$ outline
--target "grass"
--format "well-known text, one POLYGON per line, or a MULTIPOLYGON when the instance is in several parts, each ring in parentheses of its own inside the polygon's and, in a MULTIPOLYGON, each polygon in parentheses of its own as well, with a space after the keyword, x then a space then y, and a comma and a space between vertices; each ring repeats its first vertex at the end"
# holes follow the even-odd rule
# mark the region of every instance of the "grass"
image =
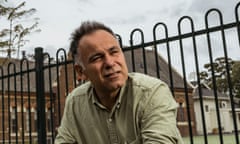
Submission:
MULTIPOLYGON (((233 134, 224 134, 223 137, 223 143, 226 144, 236 144, 236 142, 235 135, 233 134)), ((209 144, 220 144, 220 139, 219 135, 208 135, 207 139, 208 143, 209 144)), ((204 136, 194 136, 193 139, 193 144, 205 144, 204 141, 204 136)), ((188 137, 183 137, 184 144, 191 144, 190 142, 190 138, 188 137)))

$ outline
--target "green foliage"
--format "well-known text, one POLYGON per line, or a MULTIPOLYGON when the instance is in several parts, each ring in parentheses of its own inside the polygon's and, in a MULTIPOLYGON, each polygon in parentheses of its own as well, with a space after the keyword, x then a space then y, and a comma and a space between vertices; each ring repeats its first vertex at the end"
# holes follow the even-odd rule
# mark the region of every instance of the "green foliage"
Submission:
POLYGON ((231 84, 232 90, 233 95, 240 98, 240 74, 239 76, 240 70, 240 62, 238 61, 234 61, 230 58, 227 59, 227 60, 223 57, 218 57, 220 58, 216 58, 214 62, 212 64, 208 63, 204 65, 205 70, 200 73, 200 77, 201 81, 205 83, 211 88, 213 88, 213 83, 215 79, 215 82, 217 91, 224 93, 229 93, 230 87, 229 83, 231 84), (229 77, 231 78, 228 78, 227 71, 229 71, 229 77))
POLYGON ((240 73, 239 75, 240 71, 240 62, 238 61, 236 61, 233 65, 232 76, 233 90, 234 94, 238 97, 240 98, 240 73))
MULTIPOLYGON (((7 53, 9 58, 11 58, 11 54, 15 51, 18 50, 18 54, 19 52, 21 47, 22 47, 29 41, 24 38, 28 35, 35 32, 40 32, 40 28, 36 30, 38 23, 37 19, 34 19, 29 26, 24 25, 24 20, 28 18, 33 15, 36 11, 36 9, 32 8, 28 10, 23 10, 24 7, 26 3, 26 1, 22 2, 18 5, 14 7, 8 7, 3 5, 4 2, 1 2, 0 3, 0 19, 4 17, 8 23, 9 24, 8 28, 0 29, 0 51, 3 52, 7 53)), ((6 1, 5 1, 6 4, 8 2, 6 1)))

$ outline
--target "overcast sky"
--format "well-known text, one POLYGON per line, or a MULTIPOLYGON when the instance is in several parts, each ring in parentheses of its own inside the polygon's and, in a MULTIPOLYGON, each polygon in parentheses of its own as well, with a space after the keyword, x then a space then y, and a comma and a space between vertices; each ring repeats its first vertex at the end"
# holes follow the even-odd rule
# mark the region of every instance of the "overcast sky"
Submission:
MULTIPOLYGON (((152 38, 152 27, 158 22, 164 22, 168 27, 170 35, 177 35, 177 23, 180 17, 186 15, 191 16, 194 20, 196 29, 203 29, 204 23, 204 13, 211 8, 218 8, 223 14, 224 22, 234 22, 234 8, 238 1, 239 0, 27 0, 25 9, 34 8, 38 9, 34 16, 39 18, 39 27, 42 32, 33 34, 27 38, 31 41, 23 48, 28 50, 28 53, 33 53, 35 47, 41 46, 48 52, 55 55, 57 48, 64 48, 68 51, 70 35, 74 29, 78 27, 82 21, 89 20, 94 20, 102 22, 111 27, 114 31, 122 36, 125 45, 129 45, 128 41, 130 38, 130 32, 136 28, 141 28, 145 34, 145 41, 150 41, 152 38)), ((7 0, 11 3, 19 4, 22 0, 7 0)))
MULTIPOLYGON (((82 21, 89 20, 96 20, 104 23, 110 26, 117 33, 121 35, 124 39, 128 40, 130 32, 135 28, 141 28, 146 33, 151 33, 155 23, 159 22, 163 22, 167 24, 170 32, 176 32, 177 22, 180 17, 186 15, 193 17, 199 25, 204 24, 204 13, 211 8, 219 8, 224 14, 229 21, 234 16, 233 9, 238 1, 236 0, 160 0, 106 0, 102 1, 98 0, 28 0, 25 7, 26 9, 31 8, 37 8, 37 13, 33 16, 40 18, 39 27, 42 31, 40 33, 32 34, 30 41, 25 47, 28 48, 39 46, 49 49, 56 49, 61 47, 68 48, 70 35, 75 28, 79 26, 82 21)), ((14 1, 15 5, 23 0, 7 0, 10 2, 14 1)), ((151 35, 145 39, 152 39, 151 35)))

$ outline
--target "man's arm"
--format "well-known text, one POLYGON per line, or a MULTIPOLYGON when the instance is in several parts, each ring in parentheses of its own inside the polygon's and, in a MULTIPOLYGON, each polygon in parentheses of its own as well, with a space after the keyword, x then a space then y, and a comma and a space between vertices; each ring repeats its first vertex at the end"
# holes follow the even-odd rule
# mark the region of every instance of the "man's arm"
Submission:
POLYGON ((73 115, 72 113, 72 109, 71 107, 72 105, 70 100, 66 99, 66 104, 64 109, 64 113, 62 118, 60 127, 57 130, 58 133, 55 139, 54 144, 76 144, 76 142, 73 136, 73 132, 74 128, 72 126, 72 121, 73 123, 72 119, 73 115))
POLYGON ((152 90, 149 94, 149 99, 146 104, 143 113, 141 121, 141 130, 142 140, 143 144, 151 144, 155 143, 162 144, 181 144, 183 143, 180 134, 176 125, 176 119, 177 105, 169 89, 166 84, 161 84, 152 88, 152 90))

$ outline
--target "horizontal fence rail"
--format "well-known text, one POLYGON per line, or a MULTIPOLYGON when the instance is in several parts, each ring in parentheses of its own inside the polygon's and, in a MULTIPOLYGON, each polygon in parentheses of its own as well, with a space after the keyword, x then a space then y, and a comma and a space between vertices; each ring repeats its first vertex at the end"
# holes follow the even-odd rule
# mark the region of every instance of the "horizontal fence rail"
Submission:
MULTIPOLYGON (((180 18, 177 24, 178 34, 174 36, 169 36, 167 25, 161 22, 154 25, 152 33, 153 40, 149 42, 145 42, 145 36, 141 29, 137 28, 130 33, 130 45, 128 46, 122 42, 122 38, 119 34, 117 37, 124 53, 128 67, 130 72, 139 72, 156 77, 166 82, 169 86, 178 105, 177 124, 185 143, 189 144, 200 143, 208 144, 215 143, 223 144, 232 143, 239 144, 240 116, 240 79, 238 76, 240 72, 239 46, 240 42, 239 3, 235 6, 235 22, 223 24, 223 17, 221 11, 217 9, 211 9, 206 12, 204 19, 205 27, 200 30, 195 30, 195 24, 192 18, 188 16, 184 16, 180 18), (215 13, 219 24, 211 26, 210 23, 210 15, 215 13), (212 136, 216 137, 212 142, 212 136), (187 28, 189 32, 184 32, 187 28), (188 22, 189 26, 184 23, 188 22)), ((2 64, 0 67, 0 86, 1 90, 0 95, 0 143, 7 144, 7 143, 52 144, 57 133, 57 129, 60 124, 67 95, 76 87, 82 84, 83 82, 74 71, 74 63, 67 51, 61 47, 53 58, 41 48, 35 48, 35 57, 32 59, 25 57, 21 60, 17 59, 6 59, 2 58, 2 64)))

